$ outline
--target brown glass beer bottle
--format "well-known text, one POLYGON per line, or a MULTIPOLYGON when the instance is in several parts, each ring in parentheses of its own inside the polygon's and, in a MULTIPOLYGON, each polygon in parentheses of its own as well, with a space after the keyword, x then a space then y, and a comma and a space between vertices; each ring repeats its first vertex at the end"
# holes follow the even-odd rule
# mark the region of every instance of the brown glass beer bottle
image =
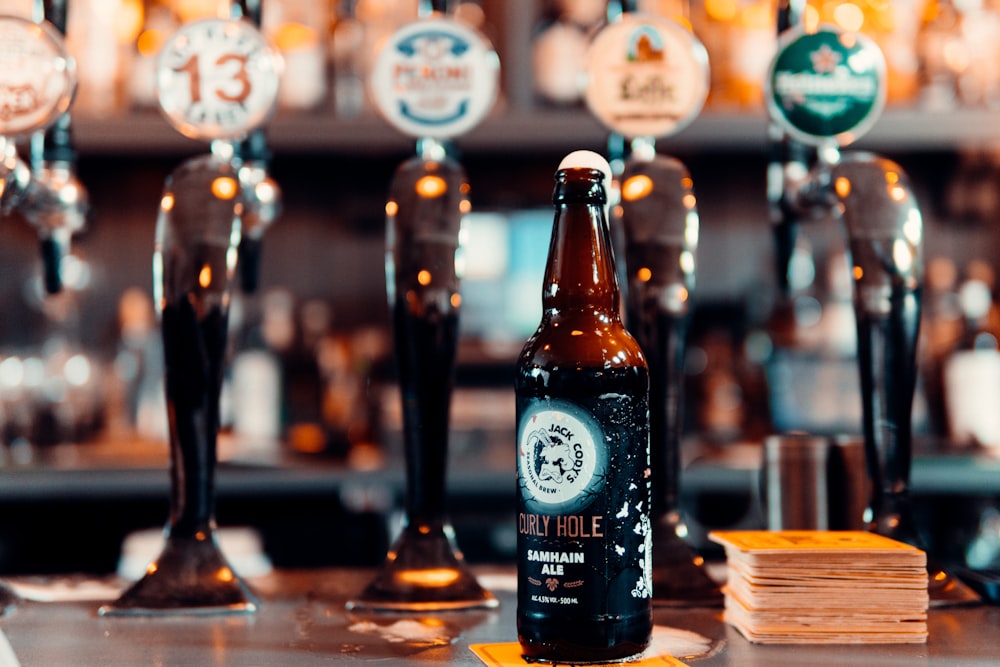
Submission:
POLYGON ((557 171, 553 199, 556 211, 543 287, 541 324, 522 350, 516 372, 517 426, 518 634, 524 655, 529 660, 603 662, 631 657, 647 648, 651 632, 651 578, 648 369, 640 347, 621 322, 620 295, 605 209, 610 168, 600 155, 579 150, 565 157, 557 171))

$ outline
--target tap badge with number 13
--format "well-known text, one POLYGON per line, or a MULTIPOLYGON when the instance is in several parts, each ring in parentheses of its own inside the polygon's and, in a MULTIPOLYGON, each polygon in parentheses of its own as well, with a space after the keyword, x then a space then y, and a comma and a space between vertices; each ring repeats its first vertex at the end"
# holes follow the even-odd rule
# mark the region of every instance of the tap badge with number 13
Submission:
POLYGON ((16 17, 2 16, 0 20, 0 136, 13 137, 33 132, 49 126, 70 107, 77 84, 75 64, 68 52, 62 37, 50 23, 36 23, 16 17))
POLYGON ((593 115, 610 129, 628 137, 663 137, 678 133, 697 117, 707 97, 709 86, 709 71, 707 51, 700 41, 689 31, 674 21, 656 16, 629 13, 600 31, 588 51, 586 69, 588 79, 584 99, 593 115))
POLYGON ((184 25, 169 39, 160 52, 157 67, 157 97, 162 111, 171 124, 181 133, 191 138, 204 140, 241 138, 264 123, 275 110, 282 61, 277 52, 253 25, 244 20, 205 19, 184 25))
POLYGON ((499 58, 488 41, 472 29, 454 20, 433 18, 413 22, 404 26, 392 35, 377 56, 369 79, 371 97, 385 120, 402 132, 411 136, 445 139, 463 134, 478 125, 492 109, 497 95, 499 72, 499 58))
POLYGON ((834 27, 822 26, 813 33, 798 28, 786 31, 779 40, 778 49, 766 81, 766 100, 771 118, 795 139, 811 145, 826 143, 832 138, 841 146, 848 145, 874 125, 884 106, 886 67, 883 53, 872 40, 861 34, 844 32, 834 27))

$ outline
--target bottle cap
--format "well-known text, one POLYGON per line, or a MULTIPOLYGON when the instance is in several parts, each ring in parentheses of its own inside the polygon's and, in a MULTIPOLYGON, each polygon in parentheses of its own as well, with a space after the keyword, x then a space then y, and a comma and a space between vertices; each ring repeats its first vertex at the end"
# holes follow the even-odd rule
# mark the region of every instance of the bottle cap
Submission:
POLYGON ((558 170, 571 169, 593 169, 601 171, 604 176, 604 184, 605 192, 609 190, 611 179, 611 168, 608 162, 604 157, 597 153, 589 150, 576 150, 566 155, 559 164, 558 170))

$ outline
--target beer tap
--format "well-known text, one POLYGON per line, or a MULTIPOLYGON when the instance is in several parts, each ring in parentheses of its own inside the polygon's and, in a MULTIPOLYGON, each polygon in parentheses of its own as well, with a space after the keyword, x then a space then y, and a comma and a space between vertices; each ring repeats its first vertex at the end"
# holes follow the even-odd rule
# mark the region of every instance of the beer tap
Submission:
MULTIPOLYGON (((76 85, 75 63, 67 51, 62 34, 65 28, 65 2, 36 3, 34 21, 12 16, 0 16, 0 89, 5 94, 3 112, 0 116, 0 217, 6 218, 17 211, 36 228, 42 247, 45 287, 51 294, 61 289, 60 264, 72 233, 82 227, 86 209, 86 193, 77 180, 73 168, 75 159, 69 139, 69 111, 76 85), (25 162, 18 153, 17 140, 31 136, 31 162, 25 162)), ((20 601, 19 595, 0 582, 0 617, 12 612, 20 601)))
MULTIPOLYGON (((259 278, 259 268, 262 239, 265 233, 281 214, 282 202, 280 185, 270 176, 270 165, 271 155, 267 145, 266 132, 263 127, 256 127, 244 138, 235 145, 233 159, 237 162, 239 179, 243 193, 244 203, 238 265, 240 277, 240 285, 244 292, 251 293, 257 289, 259 278)), ((232 3, 231 14, 232 19, 246 18, 257 29, 261 28, 262 0, 237 0, 232 3)))
POLYGON ((210 153, 189 158, 168 176, 160 202, 153 260, 154 295, 161 326, 170 435, 170 512, 161 553, 117 600, 99 608, 104 616, 191 613, 254 613, 258 606, 254 595, 228 563, 218 546, 215 515, 215 476, 220 396, 227 343, 228 319, 245 220, 257 215, 257 224, 271 216, 259 186, 267 180, 244 177, 245 162, 237 156, 237 145, 268 120, 276 104, 280 58, 251 22, 243 19, 244 4, 235 18, 198 20, 182 27, 162 48, 157 65, 157 97, 166 119, 185 136, 210 141, 210 153))
POLYGON ((76 155, 72 142, 70 108, 76 85, 75 63, 66 49, 63 37, 66 29, 67 0, 36 0, 33 9, 34 23, 11 17, 1 17, 5 46, 0 72, 4 85, 17 100, 0 121, 0 212, 5 216, 16 210, 34 227, 39 237, 43 267, 44 286, 48 293, 58 293, 62 288, 61 264, 69 249, 72 236, 84 227, 89 206, 87 193, 76 174, 76 155), (26 165, 17 154, 16 138, 30 132, 30 161, 26 165))
MULTIPOLYGON (((923 225, 921 211, 902 167, 886 158, 867 152, 841 153, 841 149, 869 129, 880 113, 885 99, 885 64, 881 51, 868 37, 824 25, 811 32, 793 24, 801 7, 792 0, 779 10, 779 26, 784 27, 766 83, 766 98, 772 125, 772 138, 783 143, 784 163, 773 162, 769 169, 769 196, 775 216, 780 272, 787 268, 789 245, 797 223, 829 217, 843 221, 853 268, 863 432, 870 489, 866 523, 871 531, 920 547, 920 541, 910 515, 909 492, 912 443, 911 414, 917 375, 916 354, 921 309, 923 225), (800 158, 810 151, 809 166, 800 158)), ((929 592, 932 606, 975 600, 973 592, 929 560, 929 592)))
POLYGON ((458 547, 446 508, 446 476, 450 406, 456 362, 461 294, 460 234, 464 215, 470 210, 469 185, 462 165, 448 153, 448 141, 477 125, 493 107, 498 87, 499 60, 488 41, 471 28, 446 16, 446 0, 421 0, 418 20, 399 29, 388 39, 377 56, 370 76, 370 91, 375 105, 387 122, 404 133, 417 138, 417 155, 403 162, 394 174, 386 207, 386 288, 393 326, 393 336, 402 407, 406 476, 405 521, 374 578, 347 605, 348 609, 366 611, 420 611, 495 608, 499 603, 496 597, 480 585, 458 547))
POLYGON ((610 2, 609 25, 596 36, 588 54, 585 99, 592 113, 618 136, 628 140, 628 154, 616 176, 620 201, 613 209, 611 218, 622 227, 625 255, 625 280, 628 328, 643 348, 649 367, 652 556, 653 604, 676 606, 721 605, 722 595, 682 536, 687 532, 679 508, 683 368, 695 281, 699 220, 692 180, 686 166, 675 158, 657 153, 656 138, 677 134, 696 118, 707 98, 709 75, 706 49, 691 32, 674 21, 635 12, 635 2, 610 2))

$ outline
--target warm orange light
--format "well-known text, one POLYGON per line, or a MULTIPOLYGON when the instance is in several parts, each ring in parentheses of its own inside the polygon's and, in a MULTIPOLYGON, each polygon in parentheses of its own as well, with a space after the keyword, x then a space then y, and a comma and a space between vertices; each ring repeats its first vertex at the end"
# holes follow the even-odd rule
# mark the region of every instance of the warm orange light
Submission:
POLYGON ((845 198, 851 193, 851 183, 849 179, 845 177, 840 177, 835 180, 834 187, 838 197, 845 198))
POLYGON ((628 178, 623 184, 621 190, 622 198, 626 201, 634 201, 648 196, 652 191, 654 186, 652 181, 648 176, 639 174, 628 178))
POLYGON ((885 178, 887 183, 892 184, 897 184, 900 180, 900 173, 890 170, 885 172, 885 178))
POLYGON ((863 10, 857 5, 849 2, 846 2, 839 5, 834 9, 833 14, 834 22, 846 30, 856 32, 860 30, 864 24, 865 18, 863 10))
POLYGON ((450 299, 450 303, 453 308, 458 308, 461 304, 461 296, 457 293, 453 293, 450 299))
POLYGON ((201 269, 198 276, 198 283, 203 288, 208 288, 212 282, 212 272, 211 267, 206 263, 201 269))
POLYGON ((705 0, 704 7, 706 12, 711 19, 719 21, 731 21, 737 16, 738 8, 735 0, 705 0))
POLYGON ((820 21, 820 15, 818 10, 814 7, 810 5, 807 5, 803 13, 803 25, 808 33, 816 33, 820 21))
POLYGON ((846 32, 840 35, 839 40, 844 47, 848 49, 852 49, 856 46, 857 42, 857 36, 850 32, 846 32))
POLYGON ((583 331, 579 330, 572 330, 570 333, 571 336, 581 336, 583 335, 583 331))
POLYGON ((429 285, 432 280, 432 275, 430 271, 425 269, 419 271, 417 275, 417 280, 420 285, 425 286, 429 285))
POLYGON ((898 185, 894 185, 889 187, 889 195, 891 199, 897 202, 903 202, 906 198, 906 189, 903 187, 898 185))
POLYGON ((460 574, 458 570, 453 568, 434 568, 436 569, 413 570, 401 570, 394 575, 400 582, 411 585, 416 585, 426 587, 442 587, 449 586, 459 578, 460 574))
POLYGON ((312 27, 296 22, 289 22, 281 25, 273 34, 273 39, 276 47, 282 51, 288 51, 312 47, 318 43, 318 38, 317 31, 312 27))
POLYGON ((144 22, 144 10, 142 0, 123 0, 116 11, 114 27, 116 39, 120 44, 127 44, 133 42, 141 30, 144 22))
POLYGON ((686 209, 693 209, 696 205, 696 198, 693 194, 689 193, 682 196, 682 202, 686 209))
POLYGON ((470 200, 466 199, 462 199, 459 204, 459 209, 461 213, 465 214, 470 212, 472 208, 470 200))
POLYGON ((649 281, 652 276, 652 271, 647 267, 641 267, 636 271, 636 276, 639 281, 644 283, 649 281))
POLYGON ((445 180, 438 176, 429 175, 420 178, 416 183, 415 190, 419 196, 426 198, 432 198, 442 196, 447 190, 447 184, 445 180))
POLYGON ((232 582, 235 578, 233 571, 228 567, 223 566, 216 574, 216 578, 220 581, 225 582, 232 582))
POLYGON ((162 210, 166 212, 171 211, 174 205, 175 201, 174 195, 171 193, 166 193, 161 199, 160 205, 162 210))
POLYGON ((386 215, 391 217, 395 216, 398 212, 398 204, 394 201, 388 201, 385 206, 386 215))
POLYGON ((859 266, 855 265, 852 271, 853 277, 855 280, 859 280, 863 277, 864 273, 863 269, 859 266))
POLYGON ((151 575, 155 573, 158 569, 158 565, 156 562, 152 562, 150 563, 149 563, 146 569, 146 573, 151 575))
POLYGON ((160 49, 164 41, 164 36, 162 32, 154 29, 148 29, 141 32, 137 38, 136 45, 138 53, 143 57, 151 58, 156 56, 160 49))
POLYGON ((223 200, 227 200, 231 199, 236 195, 238 188, 237 182, 233 177, 219 177, 213 180, 211 186, 211 193, 217 198, 223 200))

